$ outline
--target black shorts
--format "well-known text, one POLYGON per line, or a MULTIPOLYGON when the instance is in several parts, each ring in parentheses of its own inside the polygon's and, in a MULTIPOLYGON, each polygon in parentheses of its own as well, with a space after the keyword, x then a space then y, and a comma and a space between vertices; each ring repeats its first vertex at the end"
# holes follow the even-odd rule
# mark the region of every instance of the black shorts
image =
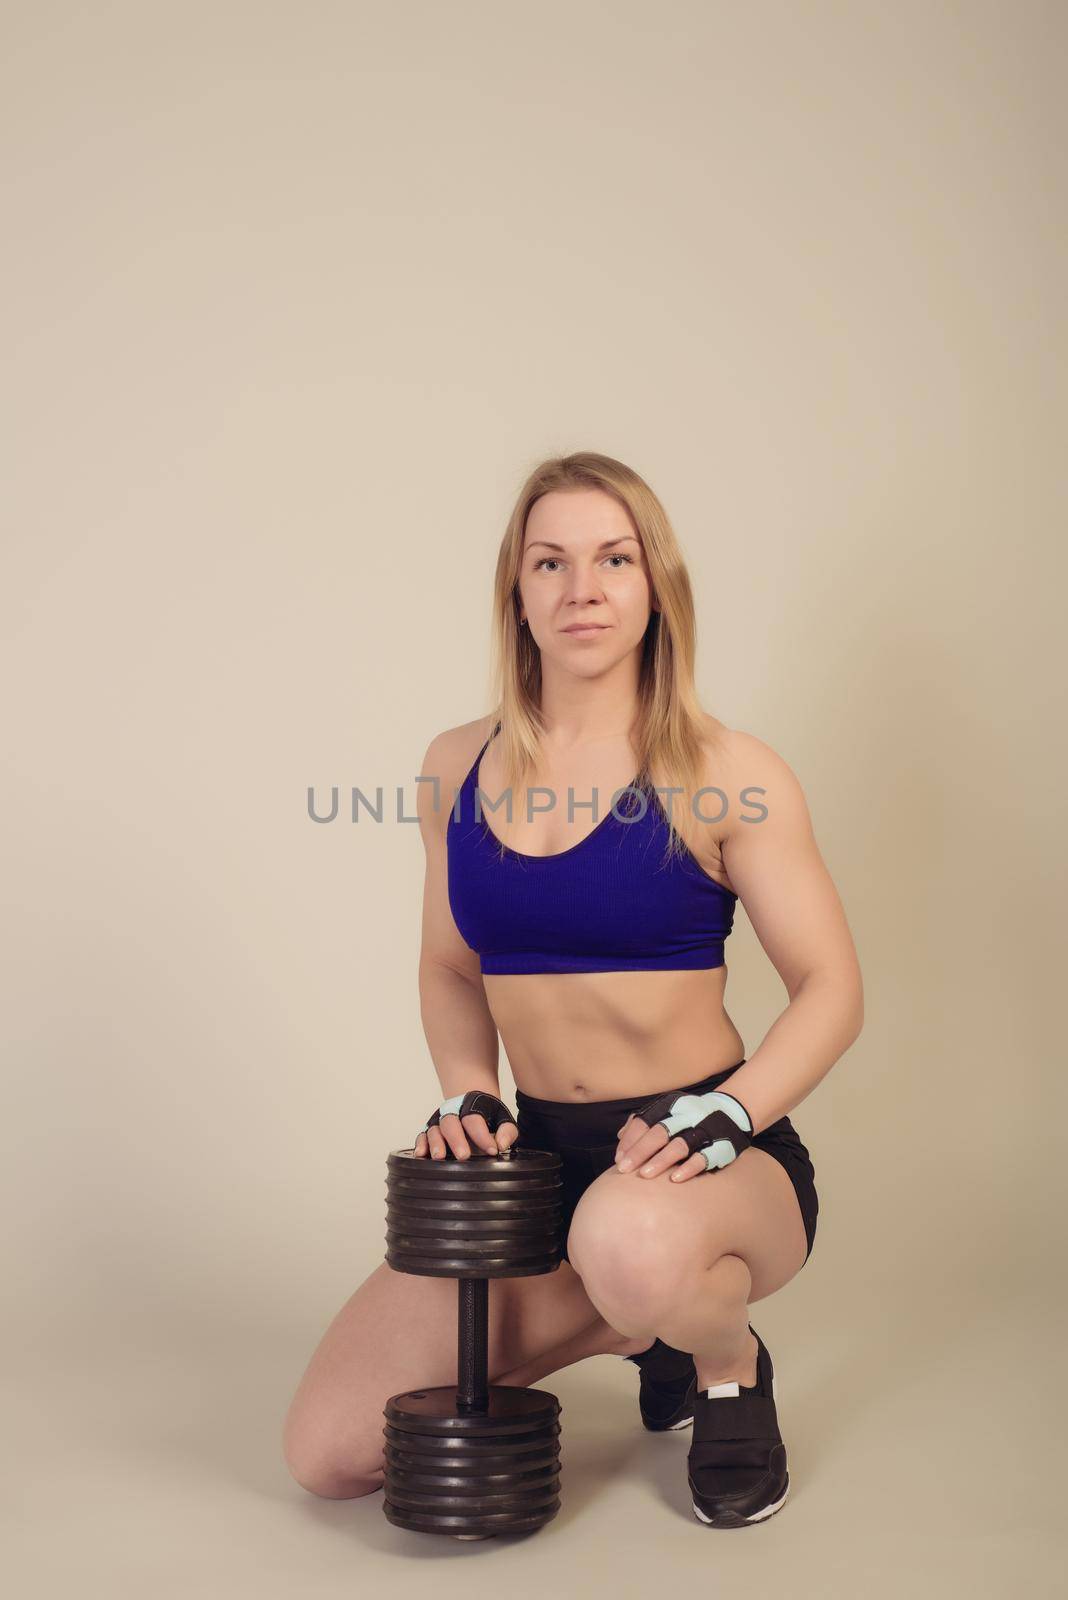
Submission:
MULTIPOLYGON (((534 1098, 517 1090, 517 1120, 520 1140, 526 1147, 558 1152, 562 1159, 564 1226, 564 1261, 568 1231, 581 1195, 594 1179, 613 1166, 618 1145, 618 1131, 629 1114, 638 1111, 659 1093, 651 1090, 637 1096, 591 1102, 555 1102, 534 1098)), ((792 1183, 799 1203, 808 1244, 805 1261, 811 1252, 817 1226, 818 1204, 814 1169, 809 1153, 786 1115, 755 1136, 752 1145, 765 1150, 783 1165, 792 1183)), ((703 1093, 720 1085, 745 1062, 676 1089, 676 1093, 703 1093)))

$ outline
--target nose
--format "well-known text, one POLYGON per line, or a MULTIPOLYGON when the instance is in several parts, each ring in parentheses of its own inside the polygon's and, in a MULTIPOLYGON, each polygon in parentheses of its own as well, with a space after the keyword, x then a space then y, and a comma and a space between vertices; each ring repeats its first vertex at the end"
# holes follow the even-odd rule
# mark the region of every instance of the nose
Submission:
POLYGON ((574 561, 565 591, 566 602, 576 606, 600 602, 603 598, 603 592, 598 573, 594 567, 574 561))

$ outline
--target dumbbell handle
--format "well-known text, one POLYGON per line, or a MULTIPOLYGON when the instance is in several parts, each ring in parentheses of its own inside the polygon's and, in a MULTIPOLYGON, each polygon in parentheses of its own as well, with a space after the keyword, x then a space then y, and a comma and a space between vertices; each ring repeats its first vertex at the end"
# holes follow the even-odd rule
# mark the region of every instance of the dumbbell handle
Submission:
POLYGON ((459 1413, 487 1413, 489 1404, 488 1363, 488 1280, 484 1278, 463 1278, 458 1280, 458 1349, 456 1406, 459 1413))
MULTIPOLYGON (((466 1414, 487 1413, 489 1404, 488 1355, 488 1280, 484 1278, 459 1278, 458 1282, 458 1345, 456 1405, 458 1412, 466 1414)), ((513 1160, 511 1147, 497 1155, 496 1160, 513 1160)))

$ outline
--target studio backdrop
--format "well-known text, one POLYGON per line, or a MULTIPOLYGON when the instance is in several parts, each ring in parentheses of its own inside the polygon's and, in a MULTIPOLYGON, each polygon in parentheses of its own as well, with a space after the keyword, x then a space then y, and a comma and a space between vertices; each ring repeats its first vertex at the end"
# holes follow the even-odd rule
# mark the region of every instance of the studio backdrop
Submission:
MULTIPOLYGON (((3 828, 4 1540, 18 1593, 282 1598, 297 1593, 560 1592, 581 1568, 588 1593, 714 1584, 755 1595, 1052 1595, 1063 1569, 1056 1400, 1064 1336, 1064 1177, 1065 7, 1041 3, 592 4, 75 4, 52 0, 4 8, 3 828), (534 462, 584 448, 627 461, 664 500, 696 585, 701 703, 778 750, 801 781, 865 974, 864 1034, 793 1116, 817 1164, 819 1246, 760 1324, 788 1353, 779 1411, 804 1492, 751 1544, 697 1528, 662 1440, 635 1436, 632 1369, 598 1358, 553 1377, 566 1414, 567 1513, 529 1542, 442 1547, 389 1527, 379 1501, 317 1502, 287 1476, 280 1427, 293 1386, 328 1318, 384 1255, 386 1155, 411 1143, 439 1094, 418 1011, 422 875, 415 779, 431 736, 488 712, 493 565, 510 505, 534 462), (384 820, 351 819, 352 789, 384 799, 384 820)), ((787 998, 739 906, 726 1002, 751 1054, 787 998)))

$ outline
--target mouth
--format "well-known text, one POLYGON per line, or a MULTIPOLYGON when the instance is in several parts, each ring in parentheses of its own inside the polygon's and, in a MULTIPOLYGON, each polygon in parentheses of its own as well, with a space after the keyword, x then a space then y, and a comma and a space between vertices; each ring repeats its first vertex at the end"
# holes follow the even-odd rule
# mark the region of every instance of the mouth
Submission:
POLYGON ((608 625, 604 624, 592 624, 578 624, 572 625, 562 631, 568 634, 584 635, 598 633, 607 629, 608 625))

